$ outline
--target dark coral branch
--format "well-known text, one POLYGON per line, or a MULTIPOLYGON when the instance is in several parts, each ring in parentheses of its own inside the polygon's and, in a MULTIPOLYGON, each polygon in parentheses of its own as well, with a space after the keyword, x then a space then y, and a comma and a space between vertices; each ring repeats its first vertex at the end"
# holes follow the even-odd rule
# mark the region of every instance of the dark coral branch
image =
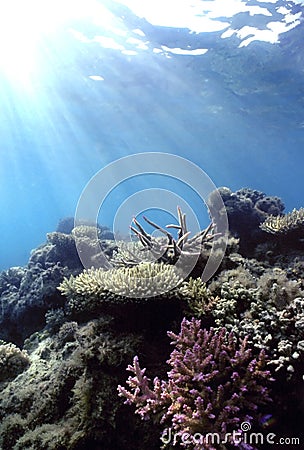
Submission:
MULTIPOLYGON (((188 256, 198 256, 201 254, 202 246, 218 235, 213 233, 214 225, 212 221, 207 228, 194 235, 190 240, 189 237, 191 232, 187 230, 186 219, 186 215, 181 210, 179 206, 177 209, 179 223, 166 225, 166 228, 173 228, 178 230, 177 241, 170 232, 144 216, 143 219, 151 226, 166 236, 166 241, 154 238, 148 233, 145 230, 135 217, 133 220, 133 224, 129 227, 137 237, 145 249, 151 252, 151 254, 155 257, 157 262, 163 262, 167 264, 174 264, 177 262, 181 255, 188 256)), ((137 258, 135 261, 133 257, 130 261, 126 260, 121 262, 128 265, 137 264, 142 261, 137 258)))

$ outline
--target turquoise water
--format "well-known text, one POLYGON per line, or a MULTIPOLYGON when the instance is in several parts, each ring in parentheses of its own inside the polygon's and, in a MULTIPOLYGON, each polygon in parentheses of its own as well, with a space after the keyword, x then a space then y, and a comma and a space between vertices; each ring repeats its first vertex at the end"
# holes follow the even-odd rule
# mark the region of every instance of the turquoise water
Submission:
MULTIPOLYGON (((86 185, 97 172, 119 158, 141 152, 163 152, 184 157, 201 167, 217 186, 227 186, 234 190, 247 187, 282 197, 287 211, 303 206, 304 126, 304 98, 303 1, 225 1, 225 10, 221 1, 170 2, 130 1, 113 1, 43 2, 10 2, 11 7, 2 7, 0 23, 0 136, 1 214, 0 269, 26 264, 31 249, 44 242, 46 233, 55 230, 60 218, 74 215, 78 200, 86 185)), ((152 187, 172 190, 193 204, 194 209, 200 208, 195 198, 184 186, 166 176, 141 175, 123 183, 112 191, 100 214, 100 221, 111 228, 116 211, 124 200, 138 191, 152 187)), ((138 212, 130 210, 130 220, 138 212)))

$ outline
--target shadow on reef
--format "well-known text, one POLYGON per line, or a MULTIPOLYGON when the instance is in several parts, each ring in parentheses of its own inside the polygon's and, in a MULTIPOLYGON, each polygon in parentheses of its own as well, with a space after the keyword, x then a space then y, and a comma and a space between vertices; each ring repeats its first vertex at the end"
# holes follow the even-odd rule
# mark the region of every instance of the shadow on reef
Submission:
MULTIPOLYGON (((267 241, 265 234, 259 227, 269 215, 277 216, 283 213, 285 207, 280 198, 276 197, 267 196, 263 193, 259 191, 246 188, 233 192, 228 188, 220 188, 219 191, 223 200, 228 217, 230 233, 240 239, 239 246, 240 253, 249 256, 254 250, 257 244, 267 241)), ((208 204, 215 217, 220 217, 221 211, 211 194, 208 204)))
MULTIPOLYGON (((165 232, 164 238, 152 238, 139 223, 134 230, 139 239, 137 243, 116 242, 108 229, 99 226, 97 232, 88 222, 75 227, 71 217, 61 221, 56 232, 47 234, 47 242, 32 252, 27 266, 11 268, 0 273, 0 450, 48 449, 64 450, 161 449, 161 434, 171 429, 179 439, 187 432, 186 444, 167 442, 164 448, 173 448, 230 450, 237 447, 245 450, 282 448, 282 445, 220 443, 215 445, 193 442, 200 435, 238 431, 242 422, 248 422, 254 432, 302 439, 304 352, 304 215, 302 209, 285 215, 282 200, 250 189, 242 189, 234 193, 223 187, 220 191, 227 211, 230 228, 227 250, 220 267, 212 279, 205 285, 199 277, 209 256, 211 243, 222 237, 213 235, 212 226, 191 240, 188 236, 184 215, 179 210, 178 239, 165 232), (192 253, 199 254, 196 265, 185 280, 175 265, 182 253, 190 257, 192 253), (77 249, 90 250, 92 269, 83 270, 75 245, 77 239, 77 249), (161 248, 161 256, 154 257, 161 248)), ((217 221, 222 219, 211 193, 209 207, 217 221)), ((287 448, 300 448, 290 444, 287 448)))

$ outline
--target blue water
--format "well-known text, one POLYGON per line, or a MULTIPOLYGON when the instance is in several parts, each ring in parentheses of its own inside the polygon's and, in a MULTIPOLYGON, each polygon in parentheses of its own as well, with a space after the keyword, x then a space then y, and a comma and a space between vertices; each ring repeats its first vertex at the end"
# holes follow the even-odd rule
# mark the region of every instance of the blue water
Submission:
MULTIPOLYGON (((286 211, 303 206, 304 128, 304 53, 303 2, 277 1, 266 2, 231 2, 230 14, 214 17, 206 7, 219 2, 182 2, 195 24, 186 16, 174 20, 174 14, 156 3, 155 11, 144 13, 136 1, 82 1, 82 10, 61 11, 59 2, 44 2, 54 13, 47 25, 45 16, 30 14, 30 7, 36 2, 28 1, 23 22, 14 22, 14 10, 1 15, 8 38, 1 31, 0 58, 0 173, 1 177, 0 206, 0 269, 25 264, 32 249, 45 241, 46 233, 55 230, 60 218, 74 215, 78 200, 87 183, 102 168, 121 157, 142 152, 164 152, 184 157, 201 167, 217 186, 227 186, 233 190, 248 187, 281 197, 286 205, 286 211), (206 16, 216 29, 204 31, 206 16), (198 5, 194 12, 190 3, 198 5)), ((169 178, 155 176, 135 177, 114 190, 100 212, 100 222, 111 227, 115 213, 122 202, 137 191, 151 187, 170 189, 182 196, 185 188, 169 178)), ((185 193, 186 199, 196 205, 194 197, 185 193)))

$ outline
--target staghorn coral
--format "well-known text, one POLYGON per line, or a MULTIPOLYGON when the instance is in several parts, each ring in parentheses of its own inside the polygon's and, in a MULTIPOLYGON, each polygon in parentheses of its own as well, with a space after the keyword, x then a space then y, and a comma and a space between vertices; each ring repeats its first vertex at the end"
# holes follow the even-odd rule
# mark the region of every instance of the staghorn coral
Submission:
MULTIPOLYGON (((142 245, 144 250, 148 251, 151 255, 149 259, 160 263, 161 262, 168 264, 176 264, 181 257, 184 259, 194 257, 198 258, 205 244, 212 240, 216 236, 213 232, 214 224, 212 223, 205 229, 196 234, 191 238, 188 236, 192 233, 187 229, 186 216, 178 206, 177 211, 179 223, 166 225, 166 230, 146 217, 143 217, 146 222, 165 236, 165 238, 156 238, 149 234, 145 230, 137 220, 133 217, 133 224, 130 228, 138 238, 142 245), (178 229, 177 241, 167 229, 178 229)), ((126 258, 122 254, 120 260, 116 258, 116 263, 128 266, 139 264, 143 259, 136 254, 129 251, 130 257, 126 258)))
POLYGON ((275 235, 287 235, 293 234, 297 232, 303 234, 304 230, 304 208, 300 208, 299 210, 295 209, 291 212, 287 214, 283 215, 276 216, 270 215, 266 219, 260 226, 262 230, 275 235))
MULTIPOLYGON (((140 241, 133 242, 135 241, 127 242, 129 241, 117 241, 117 250, 113 252, 113 256, 111 259, 111 263, 116 267, 131 267, 142 262, 155 262, 155 258, 148 248, 142 246, 140 241)), ((160 240, 160 238, 156 238, 154 239, 160 240)))
MULTIPOLYGON (((172 332, 167 333, 172 340, 171 344, 175 346, 168 361, 171 369, 168 373, 168 381, 155 378, 151 387, 151 381, 145 374, 145 369, 141 369, 137 357, 134 358, 133 365, 128 365, 128 370, 134 374, 127 379, 128 389, 120 385, 118 389, 119 395, 125 398, 126 404, 135 405, 137 414, 143 419, 153 418, 173 430, 176 439, 181 440, 181 446, 191 449, 199 450, 216 448, 205 439, 206 433, 218 433, 222 436, 234 429, 238 429, 243 421, 254 422, 258 417, 258 406, 271 402, 268 386, 272 379, 269 371, 265 370, 266 360, 264 350, 260 352, 257 358, 252 359, 251 351, 247 346, 247 339, 240 341, 236 339, 233 333, 228 333, 224 328, 219 331, 201 329, 201 321, 194 319, 190 321, 183 319, 180 333, 177 335, 172 332), (202 437, 199 443, 194 438, 198 433, 202 437), (183 439, 183 434, 187 434, 187 444, 183 439)), ((227 448, 219 444, 219 448, 227 448)))

